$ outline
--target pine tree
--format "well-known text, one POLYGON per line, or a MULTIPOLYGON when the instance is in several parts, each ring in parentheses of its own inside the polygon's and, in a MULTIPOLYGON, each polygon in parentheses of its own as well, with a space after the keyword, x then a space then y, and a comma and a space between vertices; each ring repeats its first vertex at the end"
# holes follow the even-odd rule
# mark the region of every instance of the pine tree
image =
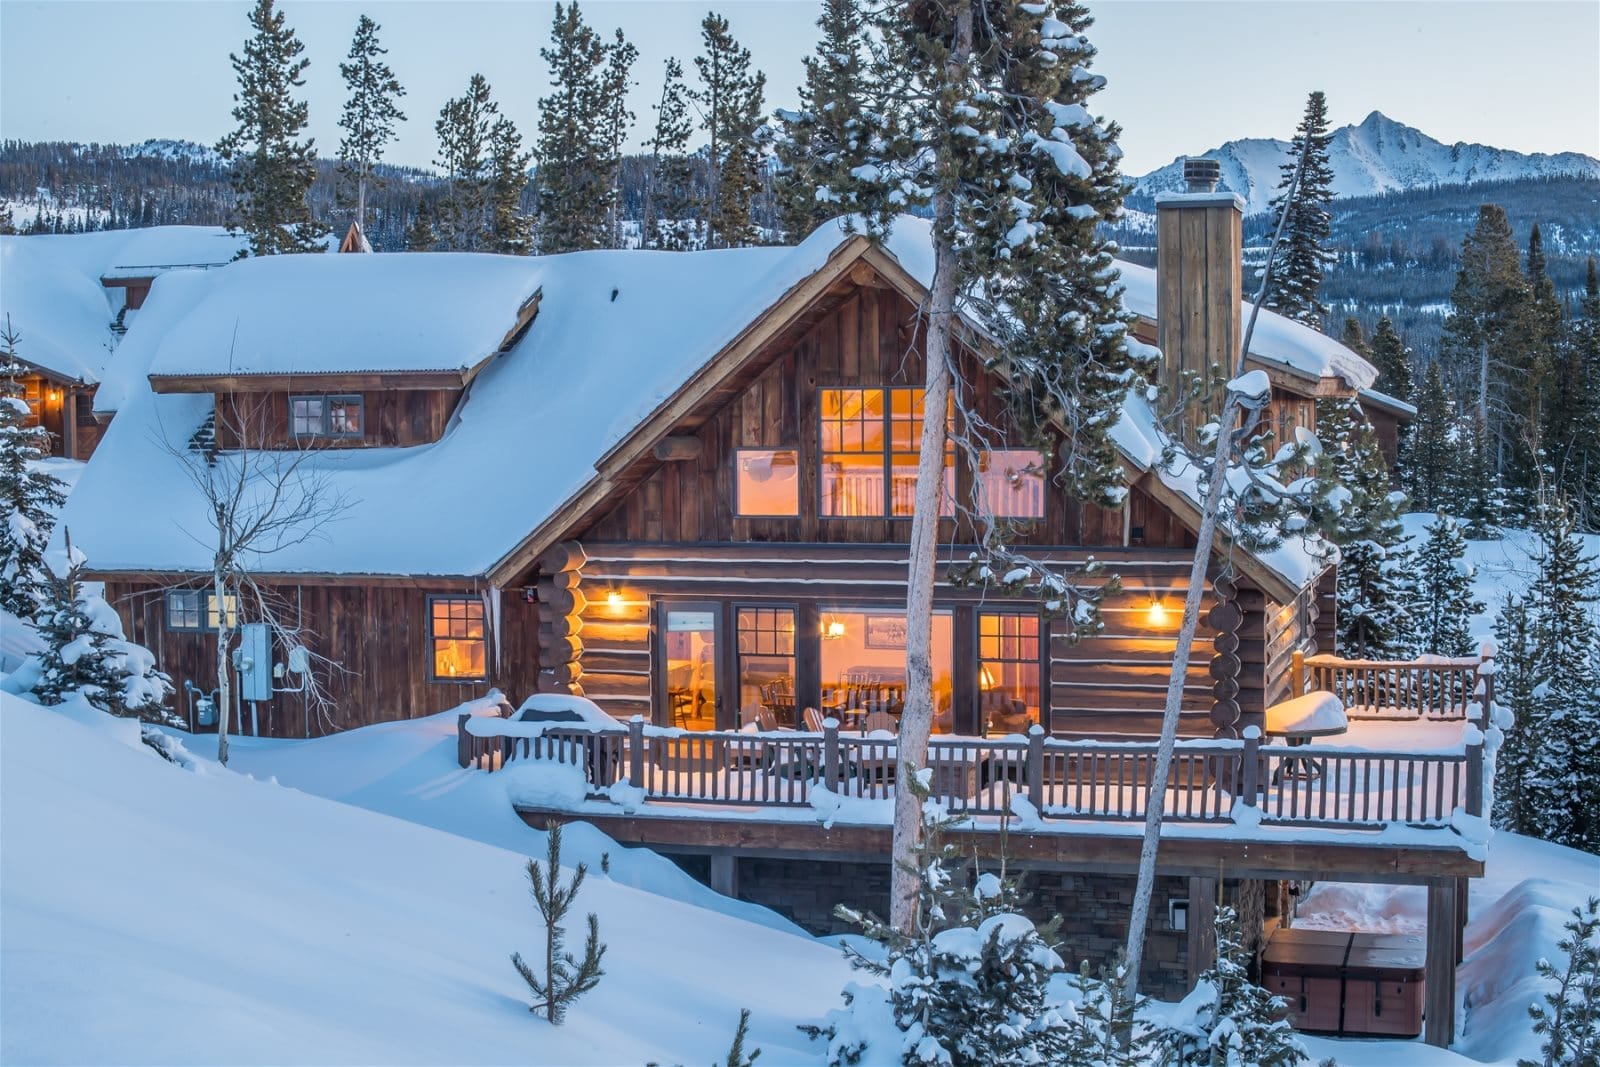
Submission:
POLYGON ((1445 389, 1438 362, 1429 363, 1422 387, 1415 400, 1418 413, 1402 445, 1400 455, 1401 481, 1413 507, 1422 510, 1434 510, 1460 502, 1450 500, 1459 475, 1460 451, 1455 435, 1455 420, 1451 402, 1445 389))
POLYGON ((1371 360, 1371 354, 1359 319, 1353 316, 1347 316, 1344 320, 1340 339, 1340 343, 1365 359, 1371 360))
POLYGON ((1543 995, 1544 1003, 1528 1007, 1535 1035, 1543 1037, 1540 1060, 1519 1059, 1517 1067, 1600 1067, 1600 898, 1590 897, 1584 907, 1572 909, 1572 917, 1565 925, 1566 934, 1556 945, 1568 958, 1563 968, 1542 957, 1536 964, 1536 972, 1547 984, 1555 986, 1543 995))
POLYGON ((1068 1046, 1059 1063, 1100 1067, 1146 1067, 1151 1062, 1153 1034, 1137 1024, 1137 1013, 1145 1000, 1127 997, 1120 958, 1114 966, 1102 969, 1097 977, 1092 974, 1088 961, 1082 964, 1072 983, 1077 999, 1068 1016, 1071 1027, 1068 1046))
POLYGON ((239 125, 218 143, 217 152, 232 168, 233 184, 237 194, 237 229, 248 234, 251 255, 324 251, 328 227, 314 219, 306 199, 316 175, 316 155, 313 139, 298 140, 308 121, 308 104, 294 98, 293 90, 302 87, 309 58, 299 58, 304 48, 271 0, 258 0, 248 17, 253 31, 241 55, 229 55, 239 83, 232 115, 239 125))
POLYGON ((1524 835, 1535 831, 1530 783, 1533 754, 1542 743, 1535 717, 1535 693, 1540 683, 1536 659, 1535 615, 1526 597, 1507 592, 1504 597, 1493 626, 1496 645, 1496 704, 1512 711, 1516 718, 1514 729, 1507 730, 1496 758, 1495 791, 1493 822, 1496 827, 1524 835))
POLYGON ((1407 402, 1411 402, 1415 388, 1409 350, 1399 336, 1390 317, 1384 314, 1379 320, 1365 356, 1380 372, 1373 388, 1407 402))
POLYGON ((721 1067, 753 1067, 761 1054, 761 1050, 757 1048, 747 1053, 744 1047, 749 1034, 750 1009, 741 1009, 739 1022, 732 1042, 721 1067))
POLYGON ((666 59, 661 99, 655 107, 657 118, 654 133, 649 143, 651 154, 645 196, 643 244, 648 249, 685 250, 691 246, 695 227, 693 219, 694 194, 692 188, 694 165, 686 150, 693 125, 689 113, 689 99, 681 65, 676 58, 666 59))
POLYGON ((491 99, 491 85, 479 74, 473 74, 465 95, 446 102, 435 125, 440 147, 434 164, 444 171, 449 185, 438 204, 436 225, 442 249, 458 251, 476 251, 486 247, 492 228, 490 217, 493 166, 491 136, 495 121, 499 116, 499 105, 491 99))
POLYGON ((1335 258, 1325 247, 1330 231, 1333 172, 1328 156, 1332 136, 1328 128, 1327 102, 1323 91, 1311 92, 1301 122, 1291 143, 1289 159, 1281 165, 1280 193, 1270 202, 1276 219, 1282 215, 1297 169, 1300 173, 1299 188, 1289 209, 1283 251, 1274 268, 1266 306, 1317 330, 1329 309, 1317 298, 1326 266, 1335 258))
POLYGON ((604 105, 601 110, 600 137, 601 159, 611 179, 607 205, 607 248, 623 248, 622 216, 624 209, 622 181, 623 148, 636 116, 627 106, 629 90, 636 84, 632 76, 633 66, 638 57, 638 49, 627 41, 621 29, 616 28, 612 42, 607 48, 607 63, 601 82, 604 105))
POLYGON ((81 577, 86 559, 67 539, 67 565, 61 574, 47 567, 47 597, 37 616, 35 626, 46 646, 39 658, 39 676, 31 689, 44 705, 57 705, 73 693, 79 693, 92 705, 119 717, 133 717, 155 722, 168 720, 165 704, 173 689, 168 677, 155 669, 152 653, 125 640, 120 619, 100 595, 88 592, 81 577))
POLYGON ((1241 943, 1234 909, 1221 906, 1216 913, 1216 963, 1201 974, 1196 986, 1155 1036, 1156 1053, 1151 1063, 1164 1067, 1294 1067, 1307 1061, 1309 1055, 1285 1017, 1287 1004, 1249 979, 1250 955, 1241 943))
POLYGON ((789 241, 797 243, 824 222, 839 215, 884 213, 885 205, 877 201, 887 193, 870 162, 881 154, 888 114, 879 95, 871 61, 870 21, 859 0, 825 0, 817 23, 823 34, 812 55, 804 58, 805 82, 799 89, 799 109, 777 111, 774 147, 779 166, 777 190, 783 228, 789 241))
POLYGON ((1532 754, 1528 787, 1535 831, 1548 840, 1591 851, 1600 851, 1600 633, 1593 606, 1600 601, 1600 569, 1594 556, 1585 556, 1566 502, 1553 499, 1538 508, 1534 530, 1539 539, 1537 570, 1528 597, 1534 613, 1534 662, 1538 685, 1533 694, 1531 721, 1524 726, 1539 742, 1532 754))
POLYGON ((1485 498, 1504 484, 1524 428, 1516 402, 1514 380, 1524 372, 1526 351, 1521 334, 1530 297, 1506 214, 1495 204, 1481 206, 1476 227, 1463 241, 1458 271, 1440 345, 1440 356, 1459 400, 1472 403, 1476 425, 1486 434, 1482 467, 1473 474, 1481 483, 1474 491, 1485 498))
MULTIPOLYGON (((1527 299, 1516 336, 1523 349, 1518 372, 1511 380, 1509 391, 1520 429, 1510 456, 1510 467, 1506 479, 1520 510, 1525 511, 1547 477, 1546 407, 1552 400, 1553 377, 1564 333, 1561 304, 1548 273, 1539 226, 1535 223, 1529 236, 1525 272, 1527 299)), ((1566 431, 1552 427, 1557 433, 1565 437, 1566 431)))
POLYGON ((349 93, 339 124, 345 132, 339 148, 341 178, 355 187, 357 225, 365 232, 367 189, 382 180, 374 177, 374 168, 381 161, 384 147, 395 138, 395 124, 406 120, 396 101, 406 93, 383 58, 388 52, 378 42, 379 25, 363 13, 359 18, 346 63, 340 63, 340 71, 349 93))
POLYGON ((48 572, 43 561, 56 512, 65 501, 64 484, 54 476, 30 466, 49 455, 49 433, 40 425, 28 425, 34 416, 17 382, 26 369, 20 360, 19 348, 21 340, 8 315, 0 335, 0 609, 21 620, 33 619, 48 590, 48 572))
POLYGON ((610 247, 615 243, 614 228, 621 160, 621 142, 632 114, 624 106, 629 69, 637 51, 618 34, 615 45, 608 46, 583 19, 577 4, 556 5, 550 46, 539 51, 551 71, 552 94, 540 98, 535 188, 539 211, 538 247, 545 254, 610 247))
POLYGON ((547 833, 547 857, 542 869, 538 861, 529 859, 527 870, 532 896, 545 928, 546 949, 542 972, 537 972, 516 952, 510 959, 535 998, 530 1011, 543 1012, 551 1024, 561 1024, 567 1010, 576 999, 596 987, 604 972, 601 966, 606 948, 599 940, 597 916, 588 915, 588 934, 582 961, 564 951, 564 932, 562 923, 573 904, 587 874, 586 864, 578 863, 570 882, 563 886, 560 880, 561 824, 552 822, 547 833))
POLYGON ((1584 294, 1557 351, 1544 413, 1546 427, 1542 436, 1547 450, 1553 490, 1569 500, 1581 529, 1600 532, 1600 284, 1593 256, 1588 259, 1584 294))
POLYGON ((1357 400, 1351 398, 1320 401, 1317 413, 1317 436, 1321 446, 1316 475, 1336 487, 1329 501, 1338 515, 1327 522, 1332 542, 1342 551, 1338 571, 1338 646, 1342 655, 1363 659, 1396 657, 1406 652, 1410 626, 1406 592, 1409 570, 1398 513, 1403 497, 1393 493, 1377 440, 1357 400))
POLYGON ((754 200, 762 185, 760 149, 755 135, 764 109, 765 73, 752 71, 750 51, 732 37, 727 19, 712 12, 701 22, 703 53, 694 60, 700 79, 700 89, 689 89, 689 98, 699 106, 702 127, 708 134, 709 187, 702 208, 706 248, 738 247, 760 243, 761 236, 754 221, 754 200))
POLYGON ((489 213, 489 230, 483 243, 486 250, 507 254, 528 254, 533 240, 531 222, 522 209, 523 194, 528 184, 527 168, 530 156, 522 151, 522 137, 509 118, 500 117, 491 125, 488 145, 489 155, 488 203, 489 213))
POLYGON ((421 201, 418 206, 411 225, 406 232, 406 249, 412 252, 430 252, 435 250, 440 242, 433 225, 432 216, 426 201, 421 201))
POLYGON ((1416 597, 1410 611, 1412 652, 1457 657, 1469 656, 1474 650, 1472 635, 1468 628, 1471 619, 1485 607, 1474 598, 1472 583, 1475 572, 1465 558, 1466 542, 1455 522, 1441 511, 1426 529, 1426 539, 1414 555, 1416 597))

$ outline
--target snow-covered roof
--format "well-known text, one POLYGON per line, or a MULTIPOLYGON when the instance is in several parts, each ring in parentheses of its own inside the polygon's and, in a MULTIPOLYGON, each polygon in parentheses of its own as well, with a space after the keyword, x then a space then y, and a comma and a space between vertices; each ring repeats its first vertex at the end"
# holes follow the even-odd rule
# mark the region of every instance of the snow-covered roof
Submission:
MULTIPOLYGON (((287 372, 396 365, 461 367, 498 345, 524 297, 542 290, 538 316, 519 343, 483 366, 438 442, 416 447, 327 450, 305 461, 345 502, 323 535, 255 562, 260 572, 476 576, 487 572, 596 477, 596 464, 787 292, 820 270, 850 236, 829 224, 797 246, 680 253, 600 251, 543 257, 430 254, 277 257, 158 278, 95 404, 118 413, 67 506, 64 522, 97 570, 204 570, 209 514, 169 446, 184 444, 212 411, 210 394, 155 394, 145 378, 149 372, 227 373, 242 366, 287 372)), ((1134 394, 1117 431, 1118 442, 1139 469, 1152 470, 1162 448, 1147 402, 1134 394)), ((910 276, 931 283, 933 260, 928 222, 903 217, 885 248, 910 276)), ((1288 581, 1301 584, 1322 569, 1305 551, 1285 546, 1265 563, 1288 581)), ((1157 474, 1198 505, 1193 478, 1157 474)))
POLYGON ((1358 395, 1361 402, 1370 405, 1411 418, 1415 418, 1419 411, 1413 404, 1387 393, 1371 388, 1360 389, 1358 395))
POLYGON ((168 226, 67 235, 0 236, 0 318, 9 315, 20 337, 19 354, 30 363, 60 377, 88 382, 100 381, 116 342, 110 326, 122 297, 105 292, 101 278, 153 276, 180 267, 212 265, 232 259, 242 246, 242 240, 216 227, 168 226))
MULTIPOLYGON (((1335 339, 1275 313, 1262 310, 1251 338, 1250 355, 1255 362, 1283 367, 1306 378, 1339 377, 1352 389, 1368 389, 1377 378, 1377 371, 1371 364, 1335 339)), ((1156 271, 1152 268, 1118 261, 1125 290, 1123 302, 1130 312, 1152 321, 1156 320, 1157 304, 1156 271)), ((1241 322, 1248 322, 1251 304, 1241 301, 1241 322)))
POLYGON ((481 254, 322 255, 253 257, 210 272, 209 283, 196 305, 160 339, 150 357, 149 375, 180 376, 449 371, 469 370, 494 354, 517 323, 519 309, 539 288, 551 260, 481 254))

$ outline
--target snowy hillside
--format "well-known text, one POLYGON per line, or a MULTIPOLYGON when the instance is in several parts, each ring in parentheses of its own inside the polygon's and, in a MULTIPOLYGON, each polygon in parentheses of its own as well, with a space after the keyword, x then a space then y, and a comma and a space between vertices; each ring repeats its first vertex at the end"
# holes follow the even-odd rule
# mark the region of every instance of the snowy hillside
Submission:
MULTIPOLYGON (((1569 175, 1600 179, 1600 161, 1579 153, 1527 154, 1476 144, 1445 144, 1374 110, 1361 124, 1342 127, 1334 132, 1330 150, 1335 196, 1354 197, 1438 185, 1468 185, 1482 182, 1569 175)), ((1204 154, 1222 163, 1222 186, 1246 197, 1248 214, 1265 211, 1281 177, 1279 166, 1287 157, 1289 141, 1264 138, 1248 138, 1228 142, 1204 154)), ((1143 197, 1182 189, 1182 158, 1134 180, 1134 195, 1143 197)))

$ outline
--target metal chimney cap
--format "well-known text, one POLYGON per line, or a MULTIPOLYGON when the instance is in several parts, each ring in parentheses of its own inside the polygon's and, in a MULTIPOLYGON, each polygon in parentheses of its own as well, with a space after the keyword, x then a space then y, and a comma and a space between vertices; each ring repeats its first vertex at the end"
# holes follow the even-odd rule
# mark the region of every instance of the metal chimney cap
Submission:
POLYGON ((1183 173, 1188 193, 1211 193, 1216 191, 1221 179, 1221 167, 1217 160, 1200 157, 1186 157, 1184 161, 1183 173))

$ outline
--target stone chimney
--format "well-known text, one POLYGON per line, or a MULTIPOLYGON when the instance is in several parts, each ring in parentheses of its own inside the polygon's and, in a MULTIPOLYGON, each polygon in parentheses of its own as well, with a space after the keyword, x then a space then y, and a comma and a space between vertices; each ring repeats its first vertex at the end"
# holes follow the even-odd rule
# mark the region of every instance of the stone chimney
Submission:
MULTIPOLYGON (((1216 191, 1222 172, 1216 159, 1186 158, 1184 164, 1185 192, 1157 196, 1157 299, 1158 343, 1163 353, 1162 384, 1174 392, 1180 388, 1184 371, 1206 377, 1212 364, 1220 365, 1224 379, 1231 377, 1242 337, 1240 308, 1243 295, 1241 262, 1243 199, 1234 193, 1216 191)), ((1221 389, 1217 389, 1185 421, 1192 427, 1220 409, 1221 389)))

